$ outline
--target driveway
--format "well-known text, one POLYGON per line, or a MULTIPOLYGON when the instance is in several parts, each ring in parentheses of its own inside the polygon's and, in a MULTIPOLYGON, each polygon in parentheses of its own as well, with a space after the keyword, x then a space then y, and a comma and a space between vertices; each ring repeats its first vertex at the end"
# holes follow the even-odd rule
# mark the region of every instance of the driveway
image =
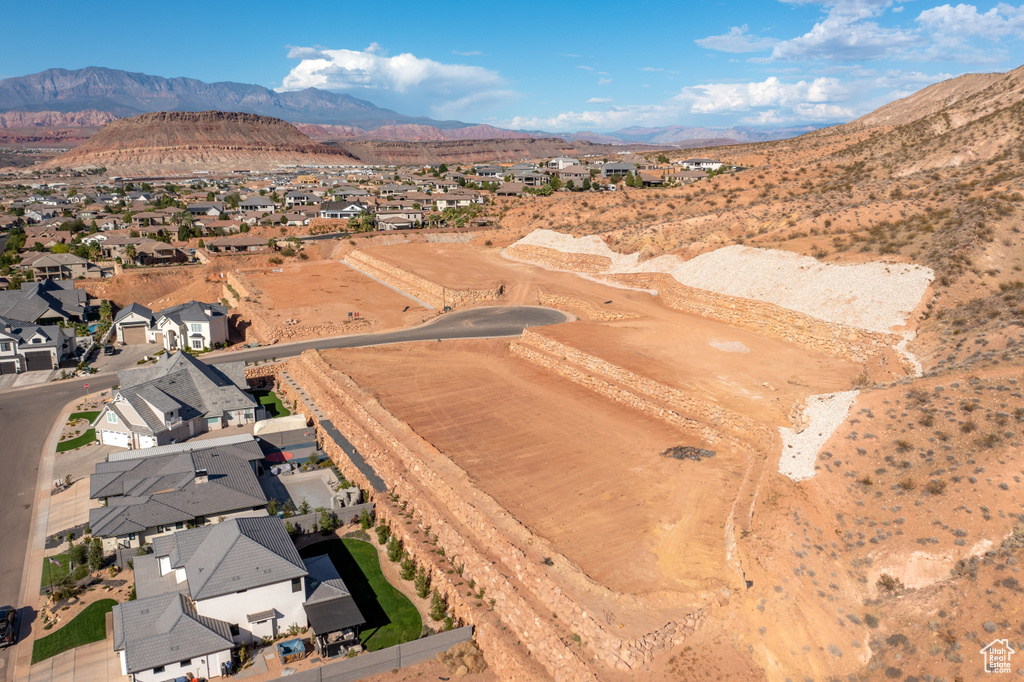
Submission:
POLYGON ((126 682, 131 678, 121 675, 120 663, 113 649, 111 614, 107 613, 106 618, 106 640, 78 647, 31 666, 29 670, 28 682, 102 682, 123 680, 126 682))
POLYGON ((116 348, 115 356, 107 356, 100 352, 95 361, 90 364, 97 372, 114 371, 135 367, 144 356, 150 355, 162 349, 162 346, 155 344, 136 344, 116 348))

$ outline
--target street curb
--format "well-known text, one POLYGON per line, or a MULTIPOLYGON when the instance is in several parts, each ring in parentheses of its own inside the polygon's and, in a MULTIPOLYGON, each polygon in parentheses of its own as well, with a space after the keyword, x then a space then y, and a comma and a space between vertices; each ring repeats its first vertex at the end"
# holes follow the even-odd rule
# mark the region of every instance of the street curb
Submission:
MULTIPOLYGON (((45 443, 39 465, 35 491, 35 499, 29 533, 29 545, 23 568, 23 580, 19 597, 22 607, 38 600, 42 568, 42 560, 45 555, 46 526, 50 507, 50 491, 57 454, 56 449, 63 427, 74 408, 74 404, 84 399, 102 395, 106 390, 74 398, 67 403, 53 425, 45 443)), ((19 682, 27 682, 30 676, 32 645, 42 632, 38 619, 30 621, 35 625, 33 636, 26 638, 25 634, 30 620, 23 617, 21 621, 16 654, 12 659, 12 664, 7 679, 19 682)))

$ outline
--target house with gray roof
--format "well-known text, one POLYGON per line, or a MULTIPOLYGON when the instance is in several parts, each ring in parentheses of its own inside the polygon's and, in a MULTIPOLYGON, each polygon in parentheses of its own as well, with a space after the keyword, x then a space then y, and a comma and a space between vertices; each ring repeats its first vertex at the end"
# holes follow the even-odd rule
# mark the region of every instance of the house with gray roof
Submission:
POLYGON ((346 648, 357 641, 359 629, 365 623, 365 619, 348 588, 340 576, 329 555, 324 554, 304 559, 304 564, 308 572, 307 581, 307 600, 302 604, 309 624, 313 631, 312 641, 317 652, 325 659, 343 654, 346 648))
POLYGON ((93 424, 100 443, 126 448, 145 448, 183 441, 197 434, 226 427, 253 423, 263 417, 256 401, 249 393, 242 361, 211 366, 182 351, 161 356, 153 366, 118 371, 119 388, 110 403, 105 404, 93 424))
POLYGON ((275 203, 267 197, 257 194, 246 198, 239 203, 239 209, 244 212, 249 212, 272 213, 275 211, 275 203))
POLYGON ((113 324, 118 341, 127 344, 156 343, 161 344, 167 352, 183 349, 196 350, 210 349, 228 341, 228 309, 222 305, 190 301, 155 312, 137 303, 133 303, 118 312, 114 319, 113 324))
POLYGON ((62 361, 73 358, 75 347, 75 332, 56 325, 40 325, 0 316, 0 374, 12 374, 31 371, 56 369, 62 361))
POLYGON ((114 647, 120 661, 122 675, 130 676, 137 682, 159 682, 165 680, 184 679, 190 675, 194 679, 207 679, 222 675, 225 671, 223 665, 231 663, 231 651, 234 645, 229 622, 201 615, 194 604, 184 594, 176 593, 125 602, 114 606, 112 610, 112 624, 114 647))
POLYGON ((306 584, 308 572, 281 519, 275 516, 234 518, 214 525, 180 531, 154 540, 152 554, 137 559, 136 592, 151 598, 161 594, 186 595, 194 604, 199 615, 227 622, 235 643, 250 643, 275 634, 294 625, 305 627, 307 619, 303 604, 307 600, 306 584))
POLYGON ((0 291, 0 316, 42 325, 64 322, 84 322, 91 309, 88 303, 88 293, 83 289, 75 289, 72 281, 43 280, 39 282, 23 283, 19 290, 0 291))
POLYGON ((141 546, 159 537, 190 527, 199 527, 237 516, 265 515, 267 501, 256 475, 256 468, 263 455, 256 440, 250 435, 248 439, 231 437, 155 448, 124 453, 125 457, 98 463, 90 479, 90 498, 103 501, 103 505, 90 510, 89 525, 93 535, 102 538, 106 551, 141 546))

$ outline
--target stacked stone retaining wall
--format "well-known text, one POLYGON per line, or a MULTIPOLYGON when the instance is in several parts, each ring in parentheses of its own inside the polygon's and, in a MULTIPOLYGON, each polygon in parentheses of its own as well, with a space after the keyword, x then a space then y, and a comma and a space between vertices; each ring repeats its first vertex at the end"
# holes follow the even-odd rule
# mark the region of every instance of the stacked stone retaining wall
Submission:
POLYGON ((611 265, 611 259, 605 256, 577 253, 567 253, 552 249, 530 245, 526 245, 515 243, 505 249, 504 254, 515 260, 520 260, 556 269, 590 273, 604 273, 611 265))
MULTIPOLYGON (((436 547, 443 547, 451 560, 463 566, 463 578, 472 578, 494 602, 494 610, 541 664, 557 679, 596 679, 591 668, 552 625, 547 614, 556 613, 559 625, 580 636, 604 664, 628 670, 649 662, 656 652, 679 644, 705 619, 705 608, 697 608, 645 636, 623 641, 565 593, 560 583, 565 580, 614 600, 620 597, 590 580, 573 564, 508 514, 499 504, 474 486, 467 474, 358 388, 350 378, 328 366, 316 351, 308 351, 289 364, 288 371, 368 461, 392 491, 409 500, 423 525, 430 525, 436 544, 427 543, 386 495, 375 495, 379 515, 386 519, 419 562, 432 567, 436 585, 444 590, 456 615, 478 626, 478 640, 484 648, 509 648, 493 618, 483 618, 475 599, 467 599, 437 562, 436 547), (519 548, 525 547, 553 558, 554 566, 549 568, 519 548)), ((354 481, 362 479, 342 450, 325 438, 325 450, 354 481)), ((517 679, 515 657, 508 651, 507 669, 501 673, 504 678, 517 679)))
POLYGON ((504 283, 493 289, 459 289, 447 288, 408 271, 369 255, 361 251, 353 251, 345 257, 344 262, 352 267, 376 278, 434 307, 442 309, 446 306, 453 308, 467 307, 481 303, 501 300, 505 287, 504 283))
POLYGON ((547 293, 541 290, 538 295, 538 300, 541 305, 571 312, 582 319, 602 321, 610 321, 630 319, 638 319, 640 315, 633 313, 618 312, 603 310, 585 301, 573 297, 547 293))

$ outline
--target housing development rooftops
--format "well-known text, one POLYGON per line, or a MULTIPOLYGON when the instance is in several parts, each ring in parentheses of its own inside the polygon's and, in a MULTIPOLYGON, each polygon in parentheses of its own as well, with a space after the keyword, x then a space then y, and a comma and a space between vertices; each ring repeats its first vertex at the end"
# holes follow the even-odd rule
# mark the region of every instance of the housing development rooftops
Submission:
POLYGON ((231 648, 233 644, 229 623, 199 615, 191 601, 183 594, 170 594, 124 602, 113 607, 113 635, 115 652, 124 650, 127 672, 133 674, 174 662, 211 654, 231 648))
POLYGON ((23 283, 20 290, 0 291, 0 316, 36 323, 42 317, 48 317, 47 312, 52 311, 53 316, 77 319, 84 319, 86 315, 88 296, 84 289, 75 289, 72 281, 43 280, 39 282, 23 283))

